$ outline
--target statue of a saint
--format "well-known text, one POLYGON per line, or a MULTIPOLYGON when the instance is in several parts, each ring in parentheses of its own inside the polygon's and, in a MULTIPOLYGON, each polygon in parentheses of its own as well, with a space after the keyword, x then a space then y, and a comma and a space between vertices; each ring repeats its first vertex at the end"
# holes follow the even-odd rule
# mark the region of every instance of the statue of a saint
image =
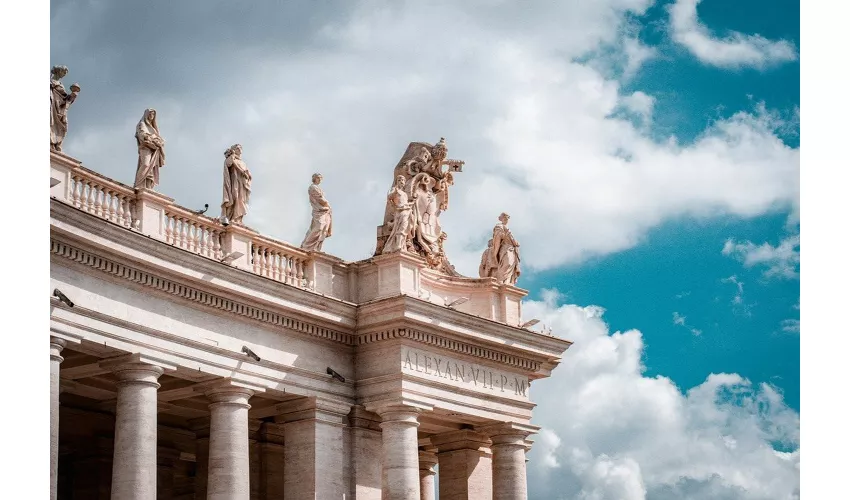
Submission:
POLYGON ((236 144, 225 150, 223 194, 222 211, 222 219, 235 224, 242 224, 243 218, 247 212, 251 189, 251 176, 246 164, 241 158, 242 148, 241 144, 236 144))
POLYGON ((77 97, 81 87, 76 82, 70 86, 71 94, 66 91, 60 80, 69 73, 67 66, 54 66, 51 70, 50 95, 51 112, 50 113, 50 142, 51 150, 61 152, 61 147, 68 130, 67 114, 70 107, 77 97))
POLYGON ((425 174, 419 174, 414 179, 414 189, 412 193, 414 218, 416 225, 414 232, 414 237, 417 245, 430 255, 439 253, 438 239, 440 235, 438 231, 438 208, 437 199, 432 188, 433 181, 431 177, 425 174))
POLYGON ((479 269, 479 276, 482 278, 486 278, 490 277, 491 268, 490 255, 492 253, 493 243, 493 239, 489 239, 487 247, 482 254, 479 269))
POLYGON ((395 184, 388 194, 387 198, 394 211, 393 218, 391 222, 391 230, 386 242, 382 250, 382 254, 386 254, 406 250, 408 246, 408 242, 411 237, 412 229, 413 208, 407 193, 404 188, 406 183, 404 175, 399 175, 395 184))
POLYGON ((319 186, 323 178, 321 174, 315 173, 312 177, 312 183, 308 189, 308 195, 312 210, 312 218, 310 226, 300 247, 307 251, 321 251, 324 240, 332 235, 332 210, 327 200, 325 199, 323 191, 319 186))
POLYGON ((489 276, 496 278, 500 284, 516 284, 517 280, 520 275, 520 263, 519 244, 507 227, 510 216, 506 213, 502 213, 499 217, 500 223, 494 227, 492 240, 493 244, 488 257, 489 276))
POLYGON ((138 158, 137 169, 134 187, 152 189, 159 184, 159 171, 165 164, 164 140, 160 135, 156 119, 156 110, 149 108, 144 111, 143 117, 137 125, 135 137, 137 141, 138 151, 138 158))

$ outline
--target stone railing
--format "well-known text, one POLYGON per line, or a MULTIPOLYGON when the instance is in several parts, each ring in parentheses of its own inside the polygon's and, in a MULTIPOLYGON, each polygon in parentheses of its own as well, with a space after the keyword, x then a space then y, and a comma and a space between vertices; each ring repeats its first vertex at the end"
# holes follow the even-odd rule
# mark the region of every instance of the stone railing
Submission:
POLYGON ((320 290, 316 290, 317 274, 314 263, 316 259, 322 261, 320 274, 333 273, 334 265, 340 267, 339 261, 325 255, 315 256, 291 245, 263 236, 247 227, 235 225, 223 226, 219 220, 199 214, 174 203, 173 199, 150 189, 135 189, 85 168, 76 160, 63 154, 51 153, 51 196, 78 209, 198 255, 220 261, 291 286, 313 290, 331 296, 347 300, 347 288, 335 287, 338 293, 334 295, 333 277, 318 276, 320 290))
POLYGON ((68 190, 65 201, 82 210, 125 227, 132 227, 135 196, 134 189, 98 175, 80 166, 69 172, 66 178, 68 182, 68 190))
POLYGON ((198 254, 218 260, 222 260, 223 254, 222 238, 224 231, 224 227, 216 221, 185 209, 176 205, 170 205, 164 209, 164 241, 170 244, 198 254))
POLYGON ((484 279, 447 276, 429 269, 421 258, 405 252, 378 256, 355 263, 347 263, 336 257, 320 252, 306 252, 296 246, 264 236, 245 226, 233 224, 225 226, 217 219, 205 216, 177 205, 173 199, 150 189, 134 189, 85 168, 76 160, 60 153, 51 153, 51 196, 78 209, 181 249, 287 285, 296 287, 337 299, 360 303, 404 294, 466 313, 514 326, 522 325, 521 300, 528 292, 513 286, 497 284, 493 278, 484 279))
POLYGON ((308 267, 311 259, 308 253, 291 245, 264 237, 258 236, 251 239, 250 262, 254 273, 285 283, 297 286, 314 286, 308 279, 308 267))

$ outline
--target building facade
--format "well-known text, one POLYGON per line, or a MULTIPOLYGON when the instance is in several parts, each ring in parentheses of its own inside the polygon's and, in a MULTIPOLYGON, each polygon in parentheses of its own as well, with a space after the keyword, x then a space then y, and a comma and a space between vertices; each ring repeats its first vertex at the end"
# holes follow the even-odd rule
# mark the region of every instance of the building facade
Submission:
POLYGON ((353 263, 268 238, 240 224, 228 224, 183 208, 163 194, 144 187, 133 188, 99 175, 61 152, 51 151, 51 332, 51 490, 53 499, 157 499, 418 500, 439 499, 527 499, 526 456, 533 434, 531 382, 551 375, 570 342, 522 328, 521 301, 527 292, 492 278, 467 278, 433 268, 418 254, 402 251, 353 263))

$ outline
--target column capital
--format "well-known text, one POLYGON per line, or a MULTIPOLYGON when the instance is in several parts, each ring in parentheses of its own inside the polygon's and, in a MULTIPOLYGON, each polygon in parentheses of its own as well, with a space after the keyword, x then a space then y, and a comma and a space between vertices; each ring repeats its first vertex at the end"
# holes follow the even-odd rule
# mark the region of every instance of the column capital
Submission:
POLYGON ((419 462, 420 476, 432 475, 436 475, 435 467, 438 463, 438 459, 436 453, 429 451, 419 450, 419 462))
POLYGON ((253 390, 241 387, 231 386, 223 386, 207 389, 204 394, 210 402, 210 408, 217 406, 235 406, 250 409, 251 405, 247 403, 250 398, 254 394, 253 390))
POLYGON ((433 446, 437 447, 439 453, 444 453, 459 450, 476 450, 484 454, 489 454, 490 442, 487 435, 477 431, 468 429, 461 429, 463 430, 454 431, 431 436, 430 440, 433 446))
POLYGON ((130 369, 137 369, 144 370, 150 367, 154 371, 158 372, 157 377, 166 371, 170 372, 176 370, 176 365, 167 361, 140 353, 130 353, 122 355, 104 359, 99 362, 99 366, 116 373, 130 369))
POLYGON ((382 421, 380 425, 383 430, 389 424, 404 424, 417 427, 419 426, 418 418, 423 409, 414 406, 404 405, 389 405, 376 408, 375 412, 381 417, 382 421))
POLYGON ((157 381, 160 376, 164 373, 164 367, 156 363, 152 363, 136 354, 131 354, 108 359, 100 362, 100 366, 105 369, 109 369, 119 379, 118 386, 129 384, 136 384, 149 385, 158 389, 160 385, 157 381))
POLYGON ((66 345, 66 341, 64 339, 51 335, 50 338, 50 359, 57 362, 61 363, 64 359, 60 354, 66 345))
POLYGON ((279 404, 275 407, 279 414, 274 417, 275 422, 281 424, 296 422, 303 420, 317 420, 329 424, 341 426, 346 426, 347 418, 353 407, 350 403, 327 399, 313 396, 294 399, 279 404))
POLYGON ((505 444, 516 444, 525 446, 526 437, 539 431, 540 427, 528 424, 523 424, 512 422, 499 422, 501 423, 487 424, 476 427, 476 430, 488 436, 494 445, 505 444))

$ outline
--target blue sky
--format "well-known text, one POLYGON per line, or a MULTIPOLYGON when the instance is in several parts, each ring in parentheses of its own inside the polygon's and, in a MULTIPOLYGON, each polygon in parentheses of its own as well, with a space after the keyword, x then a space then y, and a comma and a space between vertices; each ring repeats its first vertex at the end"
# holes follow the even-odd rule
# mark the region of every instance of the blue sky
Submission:
POLYGON ((535 423, 543 428, 529 457, 530 498, 636 499, 703 498, 799 499, 799 101, 799 2, 708 0, 599 0, 592 2, 437 1, 429 3, 368 0, 303 4, 156 1, 149 4, 56 0, 51 2, 51 64, 65 64, 84 89, 71 112, 66 150, 90 168, 131 184, 136 161, 132 130, 146 108, 155 107, 169 158, 158 189, 190 208, 218 205, 222 151, 238 141, 255 180, 247 225, 285 241, 300 242, 310 217, 304 193, 314 171, 323 172, 325 192, 335 211, 334 233, 324 250, 352 261, 371 255, 393 167, 409 142, 447 139, 449 156, 467 161, 454 186, 449 210, 442 215, 449 257, 461 272, 472 276, 499 212, 506 211, 524 252, 520 286, 530 291, 524 311, 575 343, 551 379, 534 383, 535 423))

